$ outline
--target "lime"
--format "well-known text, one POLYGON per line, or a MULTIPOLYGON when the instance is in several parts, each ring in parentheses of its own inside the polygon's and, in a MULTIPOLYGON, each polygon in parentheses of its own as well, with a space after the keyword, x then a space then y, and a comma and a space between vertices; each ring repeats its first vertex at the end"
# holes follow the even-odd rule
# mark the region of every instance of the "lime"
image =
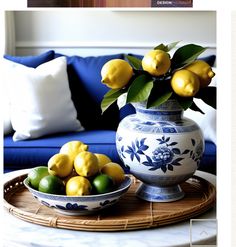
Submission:
POLYGON ((96 176, 94 180, 93 179, 92 184, 96 193, 100 194, 107 193, 113 190, 114 186, 114 183, 111 177, 105 174, 101 174, 97 176, 96 176))
POLYGON ((51 175, 50 175, 43 177, 40 182, 38 190, 41 192, 52 194, 63 195, 65 194, 65 187, 63 181, 59 178, 55 176, 51 175))
POLYGON ((28 174, 28 179, 29 183, 31 186, 33 188, 37 190, 38 190, 39 183, 42 178, 48 175, 49 175, 48 170, 49 169, 45 166, 40 166, 33 168, 28 174))

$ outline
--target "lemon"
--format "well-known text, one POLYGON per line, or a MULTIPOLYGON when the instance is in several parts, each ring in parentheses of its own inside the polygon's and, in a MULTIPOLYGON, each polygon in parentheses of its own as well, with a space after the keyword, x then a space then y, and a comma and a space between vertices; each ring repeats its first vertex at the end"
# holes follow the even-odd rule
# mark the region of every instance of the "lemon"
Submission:
POLYGON ((78 175, 86 177, 90 177, 95 175, 95 174, 99 172, 99 167, 98 160, 95 154, 92 153, 87 151, 83 151, 77 155, 74 161, 74 168, 78 175))
POLYGON ((62 178, 67 176, 72 172, 73 168, 73 162, 69 155, 59 153, 54 155, 49 159, 48 164, 48 170, 49 174, 60 177, 62 178))
POLYGON ((66 184, 70 178, 77 176, 78 176, 78 175, 74 169, 72 171, 67 177, 63 178, 64 185, 65 184, 66 184))
POLYGON ((101 170, 102 167, 106 164, 112 161, 111 160, 108 156, 104 155, 106 154, 95 153, 96 157, 97 157, 99 166, 99 170, 101 170))
POLYGON ((101 72, 102 79, 102 83, 103 83, 108 87, 114 89, 118 89, 122 88, 126 85, 127 85, 133 74, 133 70, 129 63, 121 59, 112 59, 103 65, 101 72))
POLYGON ((39 185, 39 189, 37 189, 41 192, 52 194, 63 195, 65 194, 65 188, 64 184, 62 180, 56 176, 50 175, 43 177, 40 181, 39 185))
POLYGON ((161 50, 156 49, 158 50, 152 50, 147 53, 143 58, 142 60, 142 64, 143 70, 144 70, 148 72, 152 75, 155 76, 159 76, 163 75, 168 72, 169 68, 170 70, 171 62, 169 54, 161 50))
POLYGON ((114 186, 114 184, 113 179, 109 176, 105 174, 101 174, 97 176, 96 176, 92 182, 94 189, 97 194, 100 194, 107 193, 113 190, 114 186))
POLYGON ((199 90, 200 86, 200 82, 198 76, 194 73, 190 71, 185 69, 182 69, 175 72, 171 80, 171 85, 174 92, 178 95, 182 97, 193 97, 199 90))
POLYGON ((59 152, 60 153, 64 154, 68 154, 73 161, 74 161, 75 158, 77 154, 83 151, 87 151, 88 149, 88 145, 87 145, 80 141, 71 141, 66 143, 61 147, 61 148, 59 152))
POLYGON ((102 174, 106 174, 110 176, 113 180, 116 185, 118 185, 123 182, 125 178, 125 174, 123 169, 120 165, 116 163, 111 162, 106 164, 102 167, 101 172, 102 174))
POLYGON ((192 63, 184 68, 194 73, 199 77, 200 81, 200 87, 202 88, 206 87, 210 84, 211 80, 215 75, 215 74, 212 70, 211 66, 207 65, 209 64, 202 60, 197 60, 192 63))
POLYGON ((36 167, 32 169, 31 170, 28 174, 28 180, 32 188, 33 188, 37 190, 38 190, 39 183, 42 178, 48 175, 49 175, 48 170, 49 169, 45 166, 38 166, 40 167, 36 167))
POLYGON ((77 196, 90 195, 90 194, 92 190, 92 186, 88 179, 84 177, 80 176, 76 176, 71 178, 70 178, 66 184, 66 195, 71 196, 77 196))

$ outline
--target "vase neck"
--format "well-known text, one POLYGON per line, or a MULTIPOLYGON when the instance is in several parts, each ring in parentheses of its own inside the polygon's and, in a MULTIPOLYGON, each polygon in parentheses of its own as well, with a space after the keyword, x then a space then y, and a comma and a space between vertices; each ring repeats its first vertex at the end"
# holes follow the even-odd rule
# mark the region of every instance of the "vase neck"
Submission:
POLYGON ((167 121, 176 121, 181 120, 183 115, 183 111, 182 109, 176 101, 168 101, 158 107, 152 107, 148 109, 146 108, 145 104, 141 103, 135 104, 136 113, 138 117, 150 120, 167 121))

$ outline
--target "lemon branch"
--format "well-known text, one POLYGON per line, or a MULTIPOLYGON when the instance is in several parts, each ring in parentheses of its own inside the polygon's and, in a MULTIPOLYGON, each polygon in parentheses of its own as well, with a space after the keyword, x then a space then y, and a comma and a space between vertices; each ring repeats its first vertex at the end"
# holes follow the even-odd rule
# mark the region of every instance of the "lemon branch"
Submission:
POLYGON ((108 80, 104 82, 108 87, 112 88, 109 92, 105 94, 101 103, 102 113, 116 101, 119 97, 123 95, 123 103, 118 105, 122 107, 126 104, 147 101, 147 108, 158 106, 164 103, 169 99, 176 99, 183 110, 191 109, 205 114, 194 102, 194 98, 198 98, 202 100, 207 104, 216 109, 216 87, 208 86, 215 74, 207 63, 198 59, 199 55, 203 53, 207 48, 193 44, 188 44, 176 49, 171 58, 168 52, 177 46, 178 42, 174 42, 168 45, 160 44, 146 54, 142 60, 132 55, 125 55, 126 62, 112 60, 104 65, 102 72, 106 72, 103 77, 107 79, 106 75, 111 76, 111 70, 108 66, 108 63, 119 72, 108 80), (131 75, 130 79, 125 79, 125 74, 131 75), (130 72, 130 65, 132 69, 130 72))

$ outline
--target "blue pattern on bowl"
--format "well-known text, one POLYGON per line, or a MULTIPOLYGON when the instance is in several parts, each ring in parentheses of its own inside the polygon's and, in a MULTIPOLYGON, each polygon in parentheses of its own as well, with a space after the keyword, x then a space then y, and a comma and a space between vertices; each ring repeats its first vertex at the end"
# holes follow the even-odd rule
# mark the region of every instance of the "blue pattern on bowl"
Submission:
POLYGON ((90 214, 111 206, 117 202, 120 198, 122 196, 127 192, 131 184, 131 178, 126 175, 125 179, 118 188, 114 191, 107 193, 95 195, 79 196, 75 196, 57 195, 40 192, 30 187, 27 177, 24 181, 24 184, 34 197, 39 200, 40 203, 46 206, 50 207, 63 214, 72 215, 81 215, 90 214))

